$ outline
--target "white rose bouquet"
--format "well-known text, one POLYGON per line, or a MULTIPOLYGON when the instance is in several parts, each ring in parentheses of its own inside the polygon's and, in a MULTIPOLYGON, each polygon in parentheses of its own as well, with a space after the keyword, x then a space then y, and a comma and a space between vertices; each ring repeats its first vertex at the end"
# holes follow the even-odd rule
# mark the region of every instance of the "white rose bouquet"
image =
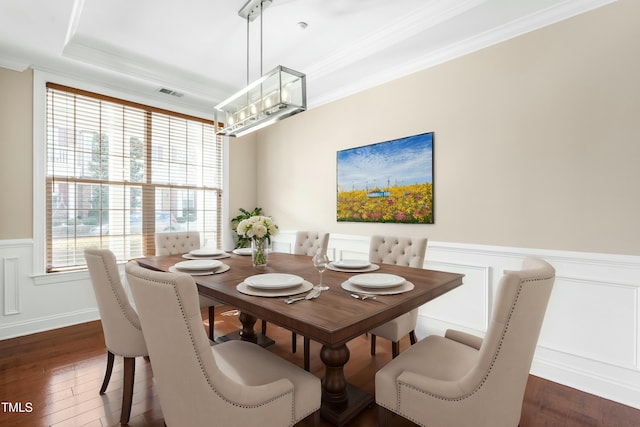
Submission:
POLYGON ((249 238, 253 240, 266 238, 269 243, 271 243, 271 237, 276 236, 279 230, 277 226, 270 217, 264 216, 253 216, 242 221, 238 224, 236 232, 240 235, 249 238))
POLYGON ((252 259, 254 266, 267 266, 267 253, 266 249, 267 245, 271 243, 271 237, 276 236, 279 231, 277 226, 270 217, 262 216, 254 216, 241 221, 238 225, 236 230, 238 235, 252 240, 252 259))

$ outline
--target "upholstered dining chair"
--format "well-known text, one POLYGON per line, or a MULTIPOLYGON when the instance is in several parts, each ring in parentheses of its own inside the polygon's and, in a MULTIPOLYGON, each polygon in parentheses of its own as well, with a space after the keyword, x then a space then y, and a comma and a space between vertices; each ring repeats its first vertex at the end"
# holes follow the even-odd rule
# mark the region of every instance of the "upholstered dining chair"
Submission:
POLYGON ((330 235, 329 233, 313 231, 298 231, 296 234, 296 239, 294 245, 293 253, 299 255, 315 256, 320 250, 323 254, 327 252, 328 244, 330 235))
MULTIPOLYGON (((369 251, 369 262, 376 263, 392 264, 417 268, 423 268, 428 239, 419 237, 414 238, 376 235, 371 237, 369 251)), ((376 347, 376 337, 380 336, 391 341, 392 345, 392 357, 395 358, 399 353, 399 341, 408 334, 412 345, 417 341, 415 331, 418 315, 418 309, 414 309, 370 331, 371 337, 371 355, 375 355, 376 347)))
POLYGON ((84 253, 98 305, 107 351, 107 368, 99 394, 104 394, 109 383, 113 368, 115 355, 123 356, 124 360, 123 395, 120 423, 126 424, 129 420, 132 404, 135 370, 135 357, 148 356, 147 349, 137 313, 130 303, 121 281, 119 272, 114 254, 110 250, 104 249, 86 249, 84 253))
POLYGON ((290 426, 306 418, 318 426, 321 401, 321 382, 318 378, 255 344, 243 341, 234 340, 211 346, 201 325, 196 284, 192 276, 182 273, 164 273, 143 268, 131 260, 124 269, 137 307, 152 363, 162 411, 167 426, 187 426, 194 427, 215 425, 226 426, 290 426))
POLYGON ((520 419, 524 394, 534 353, 555 278, 554 268, 539 258, 526 258, 520 271, 507 272, 501 279, 497 289, 490 323, 484 339, 459 331, 447 330, 444 337, 431 335, 411 347, 378 371, 375 378, 375 394, 378 407, 380 426, 387 426, 393 412, 421 425, 439 426, 516 427, 520 419))
MULTIPOLYGON (((184 254, 196 249, 200 249, 200 232, 188 231, 186 232, 157 232, 155 235, 155 255, 167 255, 184 254)), ((208 330, 209 339, 213 341, 214 335, 215 305, 222 305, 217 301, 199 294, 200 308, 208 308, 208 321, 209 325, 208 330)))

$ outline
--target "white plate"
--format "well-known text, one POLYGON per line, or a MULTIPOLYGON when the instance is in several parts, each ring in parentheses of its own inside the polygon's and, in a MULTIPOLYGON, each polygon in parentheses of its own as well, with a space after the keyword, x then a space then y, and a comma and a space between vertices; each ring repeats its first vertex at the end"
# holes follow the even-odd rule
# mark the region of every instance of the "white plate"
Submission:
POLYGON ((212 270, 222 265, 222 262, 217 260, 210 260, 192 260, 179 262, 175 264, 175 267, 180 270, 212 270))
POLYGON ((237 285, 236 288, 241 293, 253 296, 268 297, 278 297, 289 296, 303 293, 307 292, 313 288, 313 284, 305 280, 302 284, 290 288, 284 289, 257 289, 250 286, 243 282, 237 285))
POLYGON ((260 274, 248 277, 243 282, 254 288, 261 289, 284 289, 301 285, 304 280, 302 277, 296 275, 279 273, 268 273, 264 274, 260 274))
POLYGON ((342 260, 340 261, 333 261, 332 263, 335 267, 339 268, 348 269, 361 269, 366 268, 370 266, 370 262, 361 260, 342 260))
POLYGON ((368 273, 366 274, 362 274, 350 277, 348 281, 353 284, 361 287, 372 288, 390 288, 402 285, 405 281, 405 279, 396 275, 384 273, 368 273))
POLYGON ((252 251, 252 249, 250 248, 239 248, 233 250, 233 253, 240 255, 251 255, 252 251))
POLYGON ((193 260, 212 259, 221 259, 228 258, 232 255, 227 254, 229 253, 224 253, 219 255, 207 256, 195 256, 188 253, 182 255, 182 258, 193 260))
POLYGON ((179 270, 173 266, 169 267, 169 272, 176 273, 184 273, 189 274, 193 276, 203 276, 216 274, 223 273, 229 270, 230 266, 226 264, 222 264, 220 267, 212 270, 179 270))
POLYGON ((225 251, 221 249, 212 248, 208 248, 204 247, 206 248, 195 249, 190 251, 189 254, 195 256, 199 256, 203 257, 210 256, 217 256, 221 255, 225 253, 225 251))
POLYGON ((335 271, 349 273, 372 272, 378 270, 380 267, 376 264, 371 264, 367 267, 363 268, 339 268, 332 263, 330 263, 327 267, 327 269, 335 271))
POLYGON ((366 288, 354 285, 348 281, 346 281, 341 284, 342 288, 350 292, 354 292, 362 294, 377 295, 389 295, 398 294, 410 291, 414 289, 414 284, 406 280, 402 285, 390 288, 378 289, 366 288))

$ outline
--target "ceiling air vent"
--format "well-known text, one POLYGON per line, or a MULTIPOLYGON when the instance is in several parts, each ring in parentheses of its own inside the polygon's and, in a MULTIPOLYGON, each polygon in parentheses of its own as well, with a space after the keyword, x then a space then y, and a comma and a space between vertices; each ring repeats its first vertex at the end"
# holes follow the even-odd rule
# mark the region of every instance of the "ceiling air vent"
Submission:
POLYGON ((160 90, 159 88, 159 92, 165 94, 178 97, 181 97, 185 94, 165 88, 161 88, 160 90))

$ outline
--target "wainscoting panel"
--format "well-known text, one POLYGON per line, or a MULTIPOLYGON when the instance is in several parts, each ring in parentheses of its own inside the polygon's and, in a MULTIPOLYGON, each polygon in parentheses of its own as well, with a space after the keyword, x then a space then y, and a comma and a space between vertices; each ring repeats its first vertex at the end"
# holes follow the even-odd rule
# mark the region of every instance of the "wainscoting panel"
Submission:
POLYGON ((492 299, 492 292, 490 279, 491 266, 479 266, 459 263, 425 262, 425 268, 464 274, 463 285, 449 292, 426 304, 421 308, 420 313, 425 319, 432 319, 443 323, 454 324, 468 332, 482 334, 486 331, 489 321, 489 311, 492 299))
POLYGON ((28 238, 18 240, 0 240, 0 273, 3 314, 0 318, 0 340, 13 337, 26 335, 98 319, 99 315, 92 287, 87 272, 61 273, 36 277, 32 276, 34 243, 28 238))
POLYGON ((19 257, 5 257, 3 260, 2 271, 3 279, 4 301, 4 315, 11 315, 20 313, 19 298, 19 281, 20 259, 19 257))
POLYGON ((636 324, 638 287, 624 284, 573 277, 557 276, 540 340, 539 345, 559 352, 570 353, 583 358, 597 360, 624 368, 636 368, 637 333, 636 324))

